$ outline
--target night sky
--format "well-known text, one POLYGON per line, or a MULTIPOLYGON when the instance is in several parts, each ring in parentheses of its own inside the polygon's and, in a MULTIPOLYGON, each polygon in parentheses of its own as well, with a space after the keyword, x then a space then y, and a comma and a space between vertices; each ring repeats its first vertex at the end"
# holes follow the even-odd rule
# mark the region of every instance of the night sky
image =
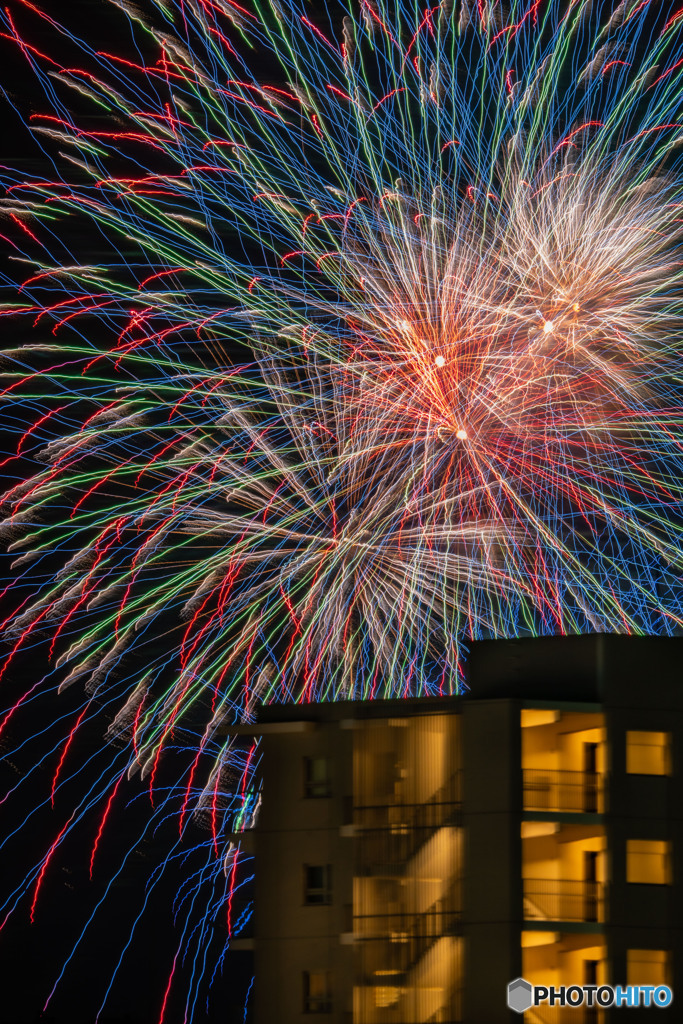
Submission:
MULTIPOLYGON (((91 881, 88 874, 90 853, 97 828, 97 818, 89 830, 82 828, 56 852, 43 881, 32 924, 30 920, 30 898, 24 897, 0 933, 0 1024, 24 1024, 35 1021, 69 1024, 92 1024, 135 919, 145 901, 145 883, 177 839, 176 823, 167 820, 155 835, 138 839, 148 817, 144 786, 134 781, 112 811, 91 881), (103 897, 113 873, 129 850, 127 866, 107 893, 94 923, 66 971, 46 1012, 41 1010, 94 906, 103 897)), ((78 779, 54 802, 24 821, 31 804, 45 799, 60 754, 59 747, 45 757, 53 745, 49 730, 58 718, 70 723, 82 705, 82 694, 72 689, 57 697, 58 676, 53 686, 14 717, 0 739, 0 796, 41 760, 21 799, 0 804, 0 836, 22 829, 9 846, 11 853, 0 852, 3 893, 11 891, 49 848, 68 817, 81 784, 78 779)), ((149 901, 99 1020, 101 1024, 144 1024, 157 1021, 181 932, 172 910, 173 896, 194 867, 190 841, 186 842, 189 857, 169 865, 149 901)), ((1 39, 2 80, 7 101, 3 109, 2 164, 21 175, 54 174, 48 155, 57 149, 46 142, 43 151, 22 123, 34 112, 49 112, 49 106, 16 46, 1 39)), ((46 0, 39 5, 59 17, 94 45, 139 59, 124 14, 109 4, 90 0, 46 0)), ((232 953, 213 982, 206 1012, 198 1012, 195 1019, 233 1024, 244 1021, 244 999, 253 974, 250 954, 232 953)), ((47 644, 37 645, 14 662, 11 673, 3 679, 2 707, 7 707, 47 672, 47 644)), ((111 751, 101 741, 109 720, 106 706, 78 737, 71 754, 74 763, 90 763, 87 773, 111 762, 111 751)), ((8 2, 21 34, 49 53, 57 51, 67 67, 70 48, 16 0, 8 2)), ((83 239, 83 226, 73 222, 64 230, 65 247, 72 242, 79 261, 107 262, 106 242, 95 235, 83 239)), ((4 449, 11 453, 34 410, 9 405, 4 411, 4 449)), ((185 1006, 183 978, 189 978, 193 965, 178 963, 167 1009, 166 1024, 182 1021, 185 1006)), ((3 344, 31 337, 30 323, 4 320, 3 344)), ((3 468, 8 484, 34 469, 33 464, 17 459, 3 468)), ((217 916, 211 954, 218 956, 226 940, 224 921, 217 916)), ((5 257, 3 268, 10 301, 15 301, 8 280, 22 276, 5 257)), ((20 589, 4 600, 5 616, 24 598, 20 589)), ((205 842, 206 834, 196 825, 196 842, 205 842)), ((13 236, 5 217, 0 233, 13 236)), ((200 1002, 207 999, 207 986, 202 986, 200 1002)), ((3 243, 6 258, 12 253, 11 245, 3 243)))

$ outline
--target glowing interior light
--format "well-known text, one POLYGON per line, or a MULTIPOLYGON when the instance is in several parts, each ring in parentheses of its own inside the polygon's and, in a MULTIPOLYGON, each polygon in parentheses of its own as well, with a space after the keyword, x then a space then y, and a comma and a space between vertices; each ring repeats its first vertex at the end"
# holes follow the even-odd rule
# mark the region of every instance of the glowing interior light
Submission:
POLYGON ((467 433, 465 429, 461 428, 457 430, 456 435, 457 438, 462 440, 467 439, 467 433))
POLYGON ((443 367, 445 364, 445 357, 442 355, 437 355, 435 359, 435 364, 439 367, 443 367))
POLYGON ((552 332, 554 328, 554 324, 553 321, 544 321, 543 332, 547 334, 552 332))

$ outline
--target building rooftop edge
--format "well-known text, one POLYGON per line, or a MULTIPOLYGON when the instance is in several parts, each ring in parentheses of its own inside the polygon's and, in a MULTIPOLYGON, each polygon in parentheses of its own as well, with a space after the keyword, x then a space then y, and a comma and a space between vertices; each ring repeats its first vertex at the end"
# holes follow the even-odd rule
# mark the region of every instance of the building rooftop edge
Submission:
POLYGON ((663 637, 596 634, 568 636, 476 641, 471 644, 467 675, 467 690, 459 694, 370 700, 348 700, 310 704, 286 703, 263 705, 257 709, 257 723, 292 721, 331 721, 341 719, 371 719, 413 714, 435 714, 461 710, 463 702, 506 700, 524 701, 529 707, 548 707, 595 711, 606 708, 660 707, 683 712, 683 637, 663 637))

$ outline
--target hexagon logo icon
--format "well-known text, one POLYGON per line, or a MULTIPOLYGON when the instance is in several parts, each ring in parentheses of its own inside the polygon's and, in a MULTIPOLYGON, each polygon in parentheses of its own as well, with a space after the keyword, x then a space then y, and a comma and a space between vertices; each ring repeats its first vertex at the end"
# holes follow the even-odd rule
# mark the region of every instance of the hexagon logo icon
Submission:
POLYGON ((530 983, 520 977, 510 982, 508 986, 508 991, 507 1002, 509 1008, 518 1013, 522 1013, 529 1009, 533 1004, 533 989, 530 983))

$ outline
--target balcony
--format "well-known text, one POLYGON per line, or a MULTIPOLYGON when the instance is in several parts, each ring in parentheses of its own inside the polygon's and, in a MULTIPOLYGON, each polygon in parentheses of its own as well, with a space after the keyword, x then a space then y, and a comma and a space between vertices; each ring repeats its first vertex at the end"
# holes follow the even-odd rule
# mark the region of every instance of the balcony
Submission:
POLYGON ((604 793, 603 778, 600 773, 537 769, 523 769, 523 810, 535 812, 601 814, 604 809, 604 793))
POLYGON ((353 1019, 360 1024, 419 1024, 459 1024, 461 1020, 463 963, 459 913, 450 908, 457 901, 453 893, 447 893, 421 914, 401 913, 373 916, 367 915, 354 917, 354 931, 356 942, 356 987, 360 997, 353 1019))
POLYGON ((407 971, 417 963, 437 940, 445 936, 457 934, 459 930, 462 902, 462 879, 455 879, 446 893, 422 913, 402 913, 375 915, 354 915, 354 935, 358 941, 372 941, 386 944, 385 954, 391 961, 391 968, 402 973, 407 971))
POLYGON ((353 809, 353 819, 359 840, 356 849, 356 874, 375 874, 403 875, 409 860, 440 828, 457 823, 460 809, 460 777, 457 773, 426 802, 415 804, 397 802, 358 806, 353 809))
POLYGON ((354 822, 360 829, 392 828, 400 821, 407 830, 433 830, 451 822, 460 803, 461 773, 456 773, 426 801, 415 804, 405 803, 398 799, 393 798, 382 803, 369 805, 361 804, 356 805, 353 810, 354 822))
POLYGON ((604 884, 600 882, 567 880, 541 879, 523 879, 524 915, 525 920, 537 920, 579 922, 601 922, 605 920, 605 907, 604 884))

